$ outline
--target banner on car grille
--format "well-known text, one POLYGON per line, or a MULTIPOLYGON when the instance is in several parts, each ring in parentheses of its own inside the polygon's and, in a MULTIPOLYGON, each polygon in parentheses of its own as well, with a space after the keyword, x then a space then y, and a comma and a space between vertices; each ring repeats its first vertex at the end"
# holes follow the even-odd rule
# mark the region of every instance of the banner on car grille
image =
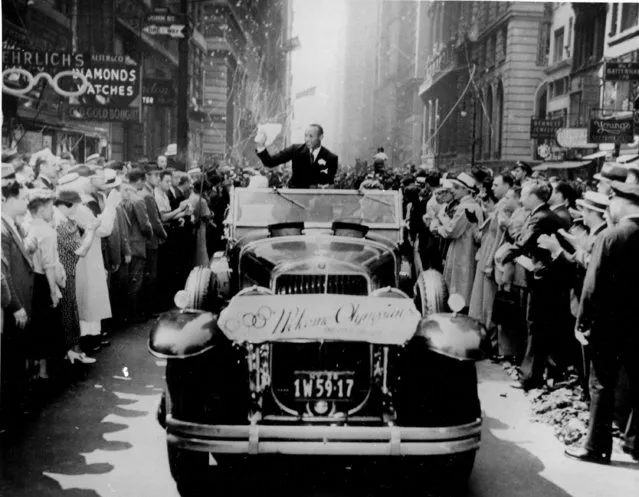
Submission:
POLYGON ((239 296, 232 299, 228 307, 221 312, 217 324, 229 339, 239 342, 260 343, 274 341, 307 340, 327 340, 350 341, 397 345, 405 343, 413 336, 421 316, 411 299, 327 294, 311 295, 275 295, 239 296))

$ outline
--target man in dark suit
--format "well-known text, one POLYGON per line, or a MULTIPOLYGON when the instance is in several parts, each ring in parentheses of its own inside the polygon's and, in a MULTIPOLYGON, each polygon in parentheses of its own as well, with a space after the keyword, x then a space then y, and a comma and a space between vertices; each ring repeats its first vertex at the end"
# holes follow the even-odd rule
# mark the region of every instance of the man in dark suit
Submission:
POLYGON ((323 138, 323 128, 318 124, 310 124, 305 132, 305 144, 294 144, 271 156, 265 146, 266 136, 264 132, 259 132, 255 139, 257 146, 257 154, 266 168, 272 168, 291 161, 292 165, 292 174, 288 187, 304 189, 317 185, 331 185, 334 181, 338 166, 338 157, 320 144, 323 138))
POLYGON ((574 201, 576 194, 574 190, 570 184, 564 181, 559 181, 554 183, 550 182, 553 188, 549 203, 551 209, 560 219, 563 225, 563 229, 567 231, 572 224, 572 217, 568 208, 574 201))
POLYGON ((639 349, 639 330, 636 307, 639 290, 639 185, 611 182, 613 197, 610 204, 610 216, 615 225, 604 231, 598 238, 593 249, 583 287, 577 321, 575 336, 582 343, 589 344, 591 353, 590 388, 591 403, 588 435, 584 446, 567 448, 566 455, 576 459, 600 463, 609 463, 612 450, 612 425, 615 400, 615 389, 621 367, 626 367, 630 389, 631 423, 627 430, 623 447, 635 460, 639 460, 639 448, 636 437, 639 426, 639 363, 636 356, 639 349))
MULTIPOLYGON (((129 244, 131 251, 131 261, 129 265, 129 279, 127 287, 128 304, 127 317, 136 322, 140 322, 144 319, 139 313, 140 309, 139 302, 140 291, 142 287, 147 254, 146 249, 147 240, 151 239, 153 235, 153 229, 151 225, 145 204, 135 188, 129 184, 122 187, 123 207, 129 219, 129 244)), ((129 179, 135 183, 142 180, 144 174, 140 171, 129 173, 129 179)))
POLYGON ((26 362, 27 339, 24 331, 32 317, 32 308, 34 273, 30 250, 29 244, 24 242, 24 235, 16 219, 25 215, 27 210, 26 191, 16 180, 2 186, 2 215, 1 234, 2 256, 6 261, 6 267, 3 266, 9 288, 11 299, 6 309, 5 323, 2 337, 2 357, 0 361, 2 383, 2 407, 14 411, 10 414, 18 414, 21 397, 25 391, 26 379, 26 362))
POLYGON ((534 265, 534 270, 528 272, 528 286, 530 293, 527 309, 527 318, 528 338, 526 352, 520 368, 522 375, 520 382, 512 386, 526 390, 542 386, 544 373, 549 357, 560 367, 553 374, 561 374, 564 360, 557 344, 564 343, 560 336, 569 332, 569 281, 564 276, 564 272, 551 264, 550 252, 538 246, 538 239, 542 234, 551 235, 563 227, 563 223, 556 214, 551 211, 547 203, 551 194, 551 186, 545 181, 527 181, 522 188, 521 199, 522 205, 531 212, 515 244, 515 248, 507 258, 511 260, 522 255, 528 257, 534 265))
POLYGON ((146 313, 152 315, 157 308, 157 285, 158 263, 158 253, 160 245, 167 239, 167 234, 163 226, 159 209, 154 194, 154 189, 159 183, 159 169, 157 164, 150 164, 145 172, 137 170, 132 171, 129 175, 129 183, 136 188, 145 205, 147 213, 152 229, 152 236, 146 239, 146 249, 145 270, 143 292, 147 306, 146 313))

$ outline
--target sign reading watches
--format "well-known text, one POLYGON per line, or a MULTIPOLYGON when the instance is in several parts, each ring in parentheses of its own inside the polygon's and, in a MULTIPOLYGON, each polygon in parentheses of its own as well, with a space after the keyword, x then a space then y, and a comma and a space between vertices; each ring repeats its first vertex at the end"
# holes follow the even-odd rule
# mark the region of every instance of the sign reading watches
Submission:
POLYGON ((140 93, 140 66, 138 61, 128 56, 104 54, 54 52, 42 52, 17 48, 3 51, 3 64, 6 69, 2 72, 5 86, 12 70, 23 80, 12 83, 13 91, 19 91, 21 86, 28 87, 30 80, 37 78, 41 75, 48 75, 47 80, 54 86, 54 90, 64 96, 74 95, 69 107, 69 118, 83 120, 124 121, 139 121, 140 93), (64 71, 65 78, 55 77, 64 71), (77 91, 84 83, 84 92, 77 91))

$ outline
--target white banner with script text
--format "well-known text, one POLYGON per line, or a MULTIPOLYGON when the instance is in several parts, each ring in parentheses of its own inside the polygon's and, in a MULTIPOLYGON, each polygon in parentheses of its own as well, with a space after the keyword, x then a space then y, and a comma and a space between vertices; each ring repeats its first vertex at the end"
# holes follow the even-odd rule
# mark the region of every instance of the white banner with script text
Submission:
POLYGON ((241 296, 235 297, 219 316, 218 325, 230 340, 241 342, 260 343, 272 341, 303 340, 324 340, 351 341, 400 345, 408 341, 414 334, 421 316, 411 299, 398 298, 321 294, 311 295, 275 295, 241 296))

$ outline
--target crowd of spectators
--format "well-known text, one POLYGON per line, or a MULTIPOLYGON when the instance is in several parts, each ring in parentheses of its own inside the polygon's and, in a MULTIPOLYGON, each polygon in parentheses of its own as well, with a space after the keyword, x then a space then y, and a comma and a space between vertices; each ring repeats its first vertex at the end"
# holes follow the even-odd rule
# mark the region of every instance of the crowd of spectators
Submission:
MULTIPOLYGON (((100 347, 108 344, 109 327, 141 322, 171 307, 174 294, 182 287, 192 267, 208 264, 210 255, 224 247, 223 224, 231 187, 285 187, 290 179, 286 169, 261 170, 217 164, 185 172, 171 168, 163 156, 157 162, 121 163, 94 157, 79 165, 70 156, 59 158, 49 155, 29 160, 14 154, 2 155, 2 306, 3 310, 1 407, 4 415, 21 412, 27 384, 48 380, 50 359, 91 364, 100 347)), ((639 169, 609 164, 590 183, 545 176, 522 161, 508 173, 473 167, 454 175, 410 167, 389 169, 381 151, 370 166, 364 161, 339 169, 332 188, 347 189, 373 188, 402 190, 406 240, 401 250, 414 262, 414 277, 431 268, 442 272, 450 293, 460 294, 466 303, 465 313, 481 322, 489 332, 493 361, 507 360, 519 366, 520 379, 513 386, 527 391, 563 383, 573 373, 586 385, 590 360, 582 344, 587 342, 585 329, 579 332, 583 282, 588 280, 591 252, 601 234, 619 221, 610 214, 610 196, 616 194, 639 204, 639 192, 634 196, 618 185, 639 185, 639 169)), ((610 393, 602 397, 602 374, 589 381, 599 403, 607 403, 596 429, 608 433, 610 393)), ((637 456, 632 440, 638 419, 631 415, 628 425, 628 449, 637 456)), ((608 374, 606 388, 614 387, 616 376, 608 374)), ((636 377, 632 376, 633 401, 636 407, 636 377)))
POLYGON ((591 264, 591 253, 620 237, 619 232, 636 244, 635 225, 639 209, 639 167, 623 167, 615 163, 606 164, 591 183, 544 176, 525 163, 518 163, 512 171, 498 174, 477 168, 446 178, 434 171, 404 178, 403 185, 408 236, 418 272, 427 269, 442 271, 450 293, 462 294, 467 305, 465 312, 482 323, 488 330, 493 361, 516 364, 519 378, 512 386, 524 390, 556 388, 568 384, 571 377, 578 376, 592 397, 590 426, 585 446, 565 450, 570 457, 598 462, 610 462, 615 394, 620 374, 625 374, 630 388, 624 395, 632 413, 619 428, 625 432, 624 449, 637 459, 639 451, 635 444, 639 398, 635 361, 623 351, 637 347, 636 320, 627 315, 628 302, 639 297, 637 284, 623 274, 636 274, 637 261, 618 259, 619 269, 599 250, 596 263, 591 264), (591 329, 597 329, 597 338, 591 343, 591 329), (608 281, 599 274, 605 265, 608 281))
POLYGON ((192 169, 189 173, 167 167, 166 161, 133 163, 109 162, 98 156, 90 157, 84 164, 77 164, 71 156, 57 157, 49 152, 30 158, 5 150, 2 159, 2 328, 1 352, 0 427, 10 425, 21 416, 57 376, 78 365, 95 363, 100 348, 109 345, 109 332, 132 323, 140 323, 171 307, 174 294, 183 287, 190 270, 197 265, 208 265, 210 255, 222 248, 224 214, 229 200, 228 187, 235 179, 230 171, 192 169))

